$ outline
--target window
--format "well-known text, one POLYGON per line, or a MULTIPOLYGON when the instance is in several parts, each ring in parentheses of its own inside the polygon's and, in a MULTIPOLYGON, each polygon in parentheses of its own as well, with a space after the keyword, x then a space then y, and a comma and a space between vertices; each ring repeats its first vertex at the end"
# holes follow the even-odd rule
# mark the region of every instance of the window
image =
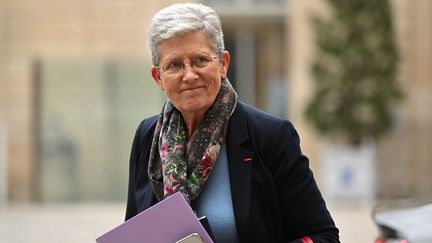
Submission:
POLYGON ((48 201, 77 200, 125 200, 127 189, 128 161, 132 140, 139 122, 148 116, 159 113, 162 106, 163 95, 151 79, 149 64, 140 60, 119 61, 99 60, 43 60, 37 66, 37 76, 39 89, 38 96, 38 128, 39 160, 38 167, 39 191, 41 200, 48 201))

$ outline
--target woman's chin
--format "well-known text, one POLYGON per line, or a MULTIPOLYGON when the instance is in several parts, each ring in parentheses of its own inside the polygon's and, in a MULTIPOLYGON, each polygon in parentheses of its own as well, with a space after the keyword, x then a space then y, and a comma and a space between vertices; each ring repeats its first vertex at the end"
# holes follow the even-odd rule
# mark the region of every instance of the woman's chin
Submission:
POLYGON ((182 113, 194 113, 202 111, 205 111, 209 109, 213 102, 209 102, 207 99, 193 98, 192 98, 187 100, 177 107, 182 113))

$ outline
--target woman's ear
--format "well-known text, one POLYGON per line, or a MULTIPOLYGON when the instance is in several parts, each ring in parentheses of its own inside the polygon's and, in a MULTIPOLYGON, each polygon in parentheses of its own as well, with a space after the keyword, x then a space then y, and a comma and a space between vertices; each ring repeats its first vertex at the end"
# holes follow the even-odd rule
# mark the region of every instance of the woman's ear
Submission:
POLYGON ((230 61, 230 55, 228 51, 224 51, 221 56, 220 60, 221 64, 221 69, 220 71, 222 79, 226 79, 227 75, 227 73, 230 61))
POLYGON ((159 86, 162 91, 164 91, 165 90, 164 85, 160 77, 160 72, 158 68, 154 66, 152 66, 151 71, 152 76, 157 85, 159 86))

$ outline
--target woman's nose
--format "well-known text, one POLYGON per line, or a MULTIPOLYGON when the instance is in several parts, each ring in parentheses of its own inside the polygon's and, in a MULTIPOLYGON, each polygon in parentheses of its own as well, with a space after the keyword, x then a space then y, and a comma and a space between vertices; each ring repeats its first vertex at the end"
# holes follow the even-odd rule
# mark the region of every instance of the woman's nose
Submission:
POLYGON ((197 79, 198 77, 198 75, 190 64, 184 64, 183 71, 183 81, 192 81, 197 79))

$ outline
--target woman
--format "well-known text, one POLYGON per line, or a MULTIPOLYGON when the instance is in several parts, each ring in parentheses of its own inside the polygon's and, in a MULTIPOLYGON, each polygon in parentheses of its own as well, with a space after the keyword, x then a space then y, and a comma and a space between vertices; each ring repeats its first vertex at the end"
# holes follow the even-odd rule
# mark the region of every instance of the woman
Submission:
POLYGON ((151 71, 153 78, 167 98, 160 114, 144 120, 137 129, 132 148, 130 160, 130 176, 126 220, 179 190, 199 216, 206 215, 213 231, 216 242, 338 242, 338 232, 308 166, 308 160, 300 151, 298 134, 288 121, 267 114, 243 103, 237 101, 237 95, 226 77, 231 55, 224 48, 223 36, 219 19, 212 9, 200 4, 187 3, 172 5, 160 11, 153 17, 148 33, 153 65, 151 71))

